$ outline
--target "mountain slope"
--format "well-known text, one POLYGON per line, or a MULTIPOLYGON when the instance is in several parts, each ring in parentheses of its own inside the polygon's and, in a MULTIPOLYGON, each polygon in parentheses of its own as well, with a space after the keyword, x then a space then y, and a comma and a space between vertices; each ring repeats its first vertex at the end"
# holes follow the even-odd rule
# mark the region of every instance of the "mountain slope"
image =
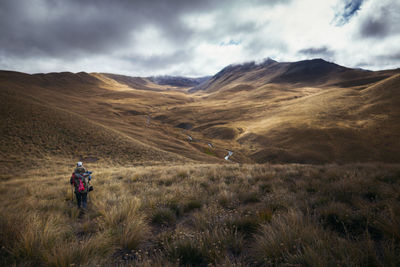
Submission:
POLYGON ((1 103, 0 110, 1 123, 0 128, 1 164, 11 168, 18 164, 18 168, 29 166, 37 160, 54 158, 76 160, 87 158, 99 159, 103 162, 108 162, 136 164, 147 162, 164 162, 183 161, 183 157, 160 150, 137 141, 119 132, 94 122, 79 115, 55 107, 31 97, 12 90, 1 89, 0 94, 1 103))
POLYGON ((306 97, 291 100, 284 106, 278 108, 272 116, 267 114, 262 118, 247 124, 247 134, 240 137, 239 142, 250 144, 258 143, 263 149, 257 150, 249 156, 258 162, 273 161, 289 161, 314 163, 335 162, 377 161, 390 162, 399 162, 400 144, 395 140, 400 140, 399 97, 400 80, 398 75, 362 90, 356 89, 329 89, 306 97))
POLYGON ((108 80, 97 74, 82 74, 58 73, 53 73, 46 75, 31 75, 14 72, 0 72, 1 125, 2 147, 1 162, 9 164, 14 163, 30 165, 37 160, 48 157, 71 158, 77 159, 88 156, 111 162, 123 162, 131 164, 136 164, 140 163, 155 164, 159 162, 190 162, 194 160, 209 161, 215 161, 215 159, 187 143, 185 135, 173 127, 166 125, 158 125, 156 121, 151 120, 147 123, 154 109, 170 104, 184 103, 190 99, 177 92, 172 94, 132 88, 113 80, 108 80), (83 77, 87 76, 87 80, 82 81, 83 77))
POLYGON ((269 59, 259 64, 252 62, 241 64, 228 66, 215 75, 205 83, 190 90, 192 92, 204 91, 210 93, 220 91, 227 87, 240 84, 256 86, 261 86, 267 84, 280 84, 291 87, 308 86, 327 87, 331 86, 342 87, 350 87, 368 84, 382 80, 395 73, 392 71, 387 71, 375 72, 357 69, 351 69, 319 59, 307 60, 289 63, 282 63, 269 59))
POLYGON ((105 73, 98 73, 100 74, 95 74, 98 78, 103 80, 105 82, 104 78, 109 78, 107 81, 113 80, 118 83, 121 84, 125 85, 132 88, 132 89, 145 90, 160 91, 160 90, 157 85, 153 83, 148 79, 147 78, 135 77, 128 76, 115 74, 105 73))

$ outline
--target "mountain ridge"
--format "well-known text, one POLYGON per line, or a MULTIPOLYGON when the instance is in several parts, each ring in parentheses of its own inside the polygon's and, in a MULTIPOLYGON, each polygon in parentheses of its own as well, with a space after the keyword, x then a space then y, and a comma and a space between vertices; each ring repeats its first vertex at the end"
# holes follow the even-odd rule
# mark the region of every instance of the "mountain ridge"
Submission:
POLYGON ((389 73, 395 72, 399 70, 370 71, 361 69, 353 69, 338 65, 338 64, 326 61, 320 58, 293 62, 278 62, 269 58, 260 64, 253 61, 241 64, 232 64, 224 68, 216 74, 205 83, 189 90, 192 93, 200 91, 216 92, 226 85, 234 83, 257 83, 258 85, 269 84, 280 84, 302 86, 342 86, 340 85, 354 86, 367 84, 371 81, 376 82, 389 77, 389 73))

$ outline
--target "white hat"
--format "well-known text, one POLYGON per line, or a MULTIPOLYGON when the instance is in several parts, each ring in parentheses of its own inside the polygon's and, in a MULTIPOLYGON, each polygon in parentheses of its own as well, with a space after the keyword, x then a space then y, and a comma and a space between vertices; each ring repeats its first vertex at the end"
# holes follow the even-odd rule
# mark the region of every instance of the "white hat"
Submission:
POLYGON ((82 167, 83 163, 81 162, 77 162, 77 167, 82 167))

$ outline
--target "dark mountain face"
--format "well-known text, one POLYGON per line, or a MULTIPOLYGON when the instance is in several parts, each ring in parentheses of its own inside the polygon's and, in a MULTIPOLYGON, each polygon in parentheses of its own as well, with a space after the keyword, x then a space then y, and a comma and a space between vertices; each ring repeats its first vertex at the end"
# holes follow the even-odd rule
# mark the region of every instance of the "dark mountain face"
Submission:
POLYGON ((357 86, 365 84, 365 81, 378 81, 388 77, 387 75, 381 74, 375 72, 348 68, 320 59, 316 59, 293 62, 278 62, 268 58, 263 62, 258 64, 254 62, 227 66, 206 82, 191 89, 190 92, 194 92, 203 90, 210 92, 218 91, 222 87, 231 83, 256 83, 260 85, 270 83, 303 86, 323 86, 336 85, 334 86, 346 85, 357 86))
POLYGON ((152 77, 148 77, 151 81, 160 85, 168 85, 178 87, 193 87, 198 85, 208 80, 212 76, 208 76, 197 78, 191 78, 175 76, 156 76, 152 77))
POLYGON ((189 92, 193 93, 197 91, 207 90, 212 85, 217 82, 221 82, 225 84, 233 81, 238 78, 242 76, 243 73, 249 73, 255 70, 259 70, 263 69, 268 68, 273 65, 276 65, 277 61, 273 60, 270 58, 265 58, 261 63, 257 63, 253 61, 241 64, 233 64, 229 65, 213 76, 206 81, 200 84, 189 90, 189 92))
POLYGON ((272 83, 283 83, 285 82, 289 83, 308 82, 315 83, 320 82, 321 79, 325 81, 329 78, 328 76, 334 73, 338 73, 343 72, 349 69, 336 64, 325 61, 322 59, 314 59, 312 60, 308 60, 291 63, 283 74, 271 80, 272 83))

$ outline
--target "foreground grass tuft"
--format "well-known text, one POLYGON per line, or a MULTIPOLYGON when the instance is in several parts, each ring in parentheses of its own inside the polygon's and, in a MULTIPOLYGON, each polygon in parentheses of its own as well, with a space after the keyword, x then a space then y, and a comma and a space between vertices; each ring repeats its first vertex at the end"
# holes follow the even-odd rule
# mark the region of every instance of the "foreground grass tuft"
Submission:
POLYGON ((165 208, 157 208, 152 215, 152 223, 159 225, 169 225, 175 222, 176 220, 175 214, 174 213, 171 209, 165 208))
POLYGON ((64 178, 52 181, 47 172, 36 170, 25 175, 25 179, 8 179, 0 182, 0 192, 8 192, 0 197, 2 202, 0 224, 1 265, 36 266, 177 266, 235 265, 240 266, 400 266, 400 166, 364 164, 339 166, 335 165, 318 166, 300 165, 230 165, 204 165, 136 167, 104 168, 93 166, 95 191, 90 193, 88 210, 83 214, 77 210, 67 183, 70 170, 64 169, 64 178))

